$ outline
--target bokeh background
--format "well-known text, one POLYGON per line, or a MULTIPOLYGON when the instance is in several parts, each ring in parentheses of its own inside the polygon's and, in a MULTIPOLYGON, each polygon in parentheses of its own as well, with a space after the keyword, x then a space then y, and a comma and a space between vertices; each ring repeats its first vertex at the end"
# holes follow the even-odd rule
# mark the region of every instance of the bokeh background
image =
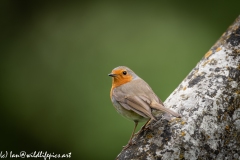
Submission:
POLYGON ((85 159, 89 160, 104 159, 114 159, 128 140, 132 131, 134 123, 123 118, 117 114, 110 101, 109 94, 112 79, 106 75, 114 68, 120 65, 125 65, 131 68, 141 77, 150 84, 159 97, 164 101, 185 77, 239 14, 239 0, 233 1, 176 1, 158 1, 154 2, 136 1, 117 1, 113 2, 95 1, 62 1, 2 0, 0 4, 0 18, 1 36, 0 51, 1 55, 0 62, 1 77, 0 82, 0 150, 18 152, 24 150, 28 152, 37 151, 47 151, 51 153, 67 153, 72 152, 72 159, 85 159))

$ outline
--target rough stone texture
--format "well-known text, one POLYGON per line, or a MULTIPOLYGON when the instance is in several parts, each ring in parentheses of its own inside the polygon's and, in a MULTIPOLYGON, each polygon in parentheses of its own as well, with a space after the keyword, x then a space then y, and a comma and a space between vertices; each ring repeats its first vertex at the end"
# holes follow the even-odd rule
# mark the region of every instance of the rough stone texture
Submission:
POLYGON ((178 159, 240 159, 240 15, 233 24, 227 30, 211 49, 207 52, 203 58, 169 97, 165 102, 165 105, 180 113, 183 117, 180 119, 173 118, 170 122, 164 119, 159 114, 157 122, 153 122, 152 126, 153 130, 147 130, 134 137, 136 144, 121 152, 116 159, 123 160, 129 159, 136 160, 142 159, 153 160, 167 159, 165 160, 178 159))

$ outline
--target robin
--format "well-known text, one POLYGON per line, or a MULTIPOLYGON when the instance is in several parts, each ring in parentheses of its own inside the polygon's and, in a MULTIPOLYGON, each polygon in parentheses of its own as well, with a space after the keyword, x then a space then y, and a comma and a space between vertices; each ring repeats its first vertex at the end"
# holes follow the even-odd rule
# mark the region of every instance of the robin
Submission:
POLYGON ((132 145, 132 139, 134 135, 137 126, 139 122, 147 121, 145 125, 141 129, 147 128, 151 121, 156 121, 156 118, 153 116, 152 111, 154 109, 167 113, 180 118, 181 116, 177 113, 165 107, 163 103, 153 91, 149 85, 129 68, 124 66, 120 66, 113 69, 111 73, 107 75, 112 76, 112 85, 110 93, 110 97, 114 107, 116 108, 117 112, 126 118, 134 121, 135 125, 129 141, 127 145, 123 147, 125 149, 132 145))

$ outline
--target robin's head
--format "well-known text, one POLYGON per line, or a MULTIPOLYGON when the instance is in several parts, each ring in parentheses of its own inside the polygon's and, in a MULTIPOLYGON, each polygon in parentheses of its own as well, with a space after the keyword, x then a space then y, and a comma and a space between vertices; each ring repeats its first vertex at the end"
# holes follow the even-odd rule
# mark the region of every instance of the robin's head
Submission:
POLYGON ((139 78, 132 70, 127 67, 123 66, 119 66, 119 67, 114 68, 110 74, 107 74, 112 77, 113 81, 113 85, 116 87, 131 81, 135 79, 139 78))

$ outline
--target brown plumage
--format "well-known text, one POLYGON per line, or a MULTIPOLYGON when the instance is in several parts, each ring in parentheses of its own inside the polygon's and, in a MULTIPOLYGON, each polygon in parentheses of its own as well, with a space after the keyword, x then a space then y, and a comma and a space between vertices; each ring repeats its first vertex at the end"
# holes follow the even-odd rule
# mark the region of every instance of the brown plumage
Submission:
POLYGON ((135 121, 135 126, 131 137, 128 143, 125 147, 126 148, 132 144, 132 139, 136 129, 138 122, 145 121, 149 121, 143 126, 146 127, 151 121, 156 120, 152 113, 152 108, 163 112, 168 113, 176 117, 181 117, 179 114, 165 107, 162 102, 153 91, 149 85, 142 79, 138 76, 129 68, 124 66, 120 66, 112 70, 112 72, 108 75, 112 77, 112 86, 110 94, 111 100, 118 113, 119 113, 128 119, 135 121))

